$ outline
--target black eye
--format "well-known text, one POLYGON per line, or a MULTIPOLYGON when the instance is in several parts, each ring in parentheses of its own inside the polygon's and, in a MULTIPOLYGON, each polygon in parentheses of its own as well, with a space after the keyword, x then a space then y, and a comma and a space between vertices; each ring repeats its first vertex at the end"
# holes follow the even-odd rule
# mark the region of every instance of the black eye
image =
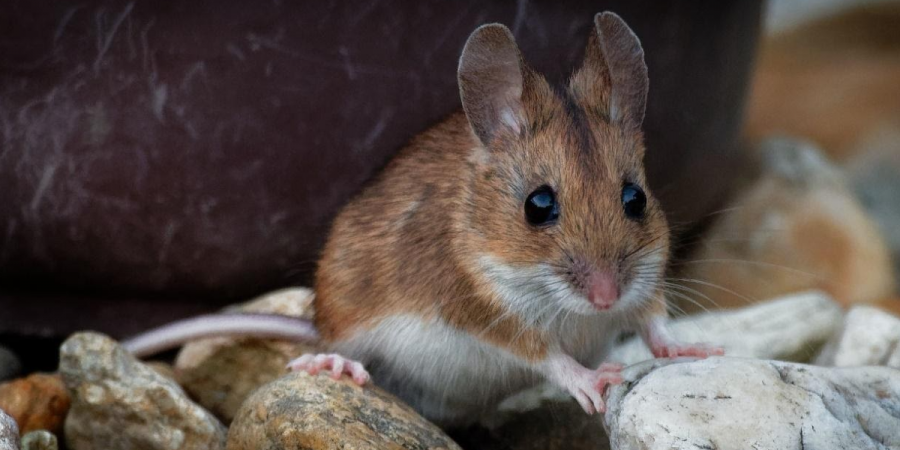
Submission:
POLYGON ((556 220, 559 215, 559 211, 554 192, 549 186, 541 186, 529 195, 524 206, 526 218, 530 224, 535 226, 548 224, 556 220))
POLYGON ((646 196, 640 187, 632 183, 627 183, 623 186, 622 193, 622 202, 624 211, 627 217, 634 220, 640 220, 644 216, 646 205, 646 196))

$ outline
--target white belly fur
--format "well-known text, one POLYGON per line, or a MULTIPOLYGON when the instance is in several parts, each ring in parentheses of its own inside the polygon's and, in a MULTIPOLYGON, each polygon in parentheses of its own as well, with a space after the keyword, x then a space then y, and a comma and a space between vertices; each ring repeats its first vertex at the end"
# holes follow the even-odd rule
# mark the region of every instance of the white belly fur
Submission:
MULTIPOLYGON (((385 319, 372 329, 358 333, 350 339, 336 343, 332 350, 365 364, 376 384, 400 397, 429 419, 445 424, 460 424, 476 420, 479 413, 490 409, 507 396, 540 381, 542 377, 529 369, 527 364, 510 353, 450 326, 439 319, 425 321, 417 316, 405 315, 385 319)), ((579 316, 554 324, 561 338, 560 347, 587 367, 596 367, 606 355, 612 342, 621 329, 608 318, 579 316)))

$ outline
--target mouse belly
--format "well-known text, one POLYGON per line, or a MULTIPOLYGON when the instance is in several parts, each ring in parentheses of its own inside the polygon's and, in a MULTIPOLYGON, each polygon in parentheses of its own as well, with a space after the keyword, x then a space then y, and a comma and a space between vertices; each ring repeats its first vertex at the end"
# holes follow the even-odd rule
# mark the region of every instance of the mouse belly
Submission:
MULTIPOLYGON (((331 349, 343 355, 361 362, 366 366, 375 384, 398 396, 427 418, 442 425, 460 425, 476 421, 481 414, 492 409, 507 396, 542 381, 542 377, 515 356, 495 346, 486 343, 465 332, 450 326, 439 319, 425 319, 411 315, 392 317, 384 320, 373 328, 357 333, 350 339, 334 343, 331 349)), ((602 359, 607 349, 605 344, 592 349, 581 348, 580 354, 573 356, 586 362, 602 359)), ((602 344, 611 340, 598 338, 591 340, 602 344)))

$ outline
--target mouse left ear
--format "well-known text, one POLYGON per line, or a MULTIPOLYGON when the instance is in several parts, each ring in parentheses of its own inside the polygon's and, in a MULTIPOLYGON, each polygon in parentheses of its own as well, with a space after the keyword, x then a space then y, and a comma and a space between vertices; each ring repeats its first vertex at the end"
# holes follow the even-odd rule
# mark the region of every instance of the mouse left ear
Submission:
POLYGON ((594 21, 594 30, 590 37, 586 51, 584 65, 573 80, 576 88, 588 102, 604 111, 612 122, 625 123, 634 127, 640 127, 644 119, 649 83, 643 48, 638 38, 621 17, 610 11, 596 14, 594 21))
POLYGON ((524 127, 525 115, 522 98, 525 81, 525 73, 526 69, 520 52, 509 29, 501 24, 488 24, 480 27, 471 34, 466 43, 459 61, 458 78, 462 106, 472 128, 483 144, 487 145, 501 128, 506 128, 517 134, 524 127))

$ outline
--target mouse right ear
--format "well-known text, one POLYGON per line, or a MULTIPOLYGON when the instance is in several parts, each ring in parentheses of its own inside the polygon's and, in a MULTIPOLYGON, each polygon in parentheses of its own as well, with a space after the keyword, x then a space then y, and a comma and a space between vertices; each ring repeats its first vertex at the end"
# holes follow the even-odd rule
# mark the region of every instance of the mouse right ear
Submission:
POLYGON ((596 15, 594 21, 594 30, 590 37, 586 51, 584 65, 573 79, 576 89, 582 93, 582 98, 607 115, 612 122, 625 123, 635 127, 640 127, 645 114, 648 90, 648 73, 641 44, 637 36, 619 16, 611 12, 604 12, 596 15))
POLYGON ((476 29, 468 38, 459 61, 458 78, 462 106, 472 128, 483 144, 487 145, 503 126, 517 135, 525 125, 525 113, 522 101, 524 63, 520 52, 509 29, 501 24, 487 24, 476 29))

